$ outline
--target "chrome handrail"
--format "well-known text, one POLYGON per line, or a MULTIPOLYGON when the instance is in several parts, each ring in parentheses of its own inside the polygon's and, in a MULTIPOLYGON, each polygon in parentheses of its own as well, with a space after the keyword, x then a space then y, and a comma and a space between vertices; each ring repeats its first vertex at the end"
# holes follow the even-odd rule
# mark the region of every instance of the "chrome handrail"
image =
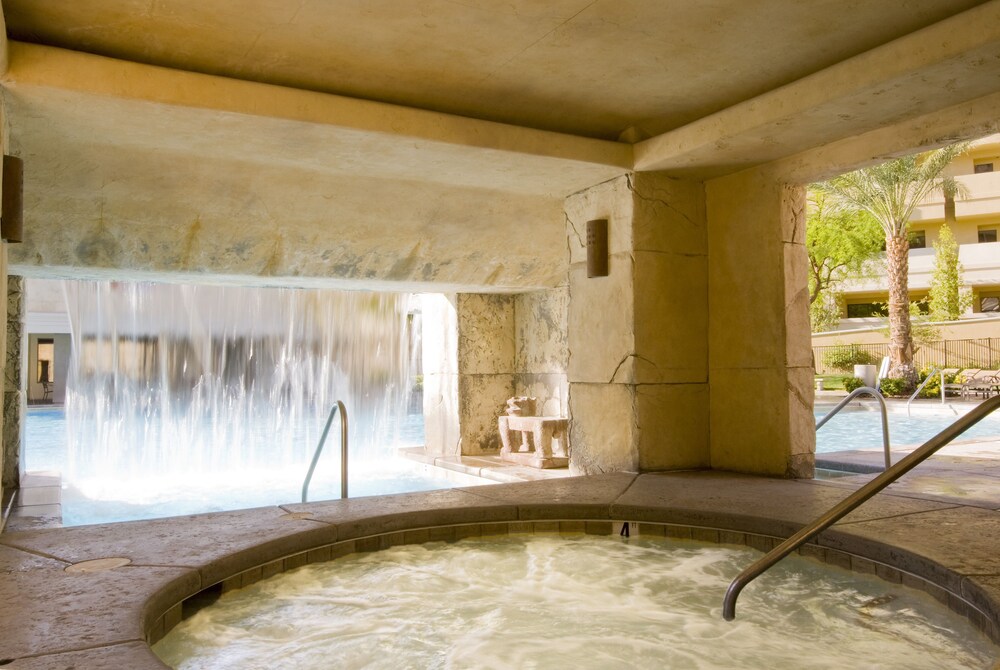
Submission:
POLYGON ((723 606, 723 618, 728 621, 735 619, 735 608, 738 595, 747 584, 789 554, 796 550, 814 536, 828 528, 942 448, 992 412, 1000 408, 1000 395, 987 400, 960 418, 887 470, 840 502, 820 517, 787 539, 740 573, 731 583, 725 595, 723 606))
POLYGON ((889 433, 886 404, 883 396, 875 388, 863 386, 853 391, 845 398, 832 410, 816 423, 816 429, 817 431, 850 402, 854 398, 859 395, 866 394, 872 395, 879 401, 881 413, 884 455, 886 470, 890 467, 891 462, 889 433))
POLYGON ((928 374, 925 380, 918 387, 908 400, 906 407, 908 416, 910 416, 910 405, 920 392, 929 382, 933 378, 935 373, 940 373, 940 381, 941 401, 942 405, 946 402, 944 374, 943 370, 935 367, 928 374))
POLYGON ((348 495, 348 421, 345 404, 338 400, 330 413, 324 429, 314 454, 302 487, 301 503, 307 502, 307 494, 308 488, 334 418, 339 409, 341 420, 341 498, 346 499, 348 495))

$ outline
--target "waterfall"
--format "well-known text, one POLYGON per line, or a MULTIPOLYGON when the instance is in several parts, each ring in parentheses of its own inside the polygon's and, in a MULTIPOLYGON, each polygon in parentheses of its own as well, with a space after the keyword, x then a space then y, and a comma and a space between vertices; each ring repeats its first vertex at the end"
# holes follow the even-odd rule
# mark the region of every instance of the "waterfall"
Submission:
MULTIPOLYGON (((100 497, 102 488, 132 490, 133 498, 151 494, 150 488, 189 485, 298 486, 331 408, 338 398, 345 402, 349 415, 352 465, 382 463, 399 445, 398 432, 406 411, 415 342, 408 294, 122 282, 66 281, 64 287, 72 333, 72 356, 67 384, 68 463, 64 478, 100 497)), ((337 437, 326 446, 336 459, 337 437)))

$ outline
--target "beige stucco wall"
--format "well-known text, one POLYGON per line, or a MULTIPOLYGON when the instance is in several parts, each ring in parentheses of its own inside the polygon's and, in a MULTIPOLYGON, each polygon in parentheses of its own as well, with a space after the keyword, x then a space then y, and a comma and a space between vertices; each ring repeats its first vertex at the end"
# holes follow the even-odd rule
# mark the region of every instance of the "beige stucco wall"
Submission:
MULTIPOLYGON (((933 324, 941 340, 977 339, 982 338, 1000 338, 1000 317, 992 318, 979 318, 933 324)), ((811 334, 811 341, 813 347, 831 346, 841 344, 883 344, 887 342, 887 336, 880 327, 872 330, 839 331, 811 334)))
POLYGON ((701 182, 672 179, 661 173, 637 173, 595 186, 568 199, 565 204, 570 252, 569 363, 572 469, 586 473, 620 470, 646 470, 708 467, 708 445, 707 310, 707 256, 703 190, 701 182), (609 277, 587 277, 585 235, 587 221, 601 218, 609 220, 609 277))
POLYGON ((497 419, 504 410, 508 398, 519 394, 537 397, 539 413, 552 416, 566 416, 568 411, 568 385, 566 371, 569 354, 566 325, 569 301, 568 286, 554 289, 513 295, 472 294, 439 294, 422 296, 425 437, 427 453, 439 455, 498 454, 500 447, 497 419))
POLYGON ((423 296, 423 340, 425 444, 428 453, 439 455, 471 455, 498 452, 500 447, 496 421, 508 398, 514 395, 515 384, 514 361, 514 297, 507 295, 461 294, 423 296))
MULTIPOLYGON (((7 251, 8 244, 0 241, 0 295, 7 296, 7 278, 8 274, 7 251)), ((6 352, 7 328, 7 310, 3 308, 0 312, 0 351, 6 352)), ((4 452, 6 451, 6 447, 0 449, 0 473, 6 473, 4 452)), ((8 382, 7 377, 7 371, 6 356, 0 358, 3 362, 3 376, 6 390, 8 382)), ((0 501, 5 501, 4 492, 5 488, 3 480, 10 478, 9 477, 0 477, 0 501)), ((0 434, 3 434, 4 427, 3 412, 0 412, 0 434)))
POLYGON ((815 438, 812 416, 813 393, 804 240, 804 188, 787 185, 756 169, 707 182, 707 193, 710 307, 708 324, 711 462, 713 468, 787 476, 811 476, 815 438))
POLYGON ((515 395, 537 398, 537 413, 547 416, 568 416, 569 406, 569 389, 567 373, 570 352, 568 343, 567 326, 569 307, 569 285, 565 284, 554 289, 519 294, 514 297, 515 395))

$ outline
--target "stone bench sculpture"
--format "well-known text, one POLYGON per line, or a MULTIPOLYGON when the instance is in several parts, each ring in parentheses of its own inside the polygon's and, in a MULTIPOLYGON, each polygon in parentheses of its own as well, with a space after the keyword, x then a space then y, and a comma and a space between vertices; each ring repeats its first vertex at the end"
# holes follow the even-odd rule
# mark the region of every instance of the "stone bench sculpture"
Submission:
POLYGON ((502 444, 501 460, 538 468, 554 468, 567 467, 569 462, 568 419, 560 417, 535 416, 536 399, 527 397, 514 397, 507 401, 506 413, 498 418, 498 426, 502 444))

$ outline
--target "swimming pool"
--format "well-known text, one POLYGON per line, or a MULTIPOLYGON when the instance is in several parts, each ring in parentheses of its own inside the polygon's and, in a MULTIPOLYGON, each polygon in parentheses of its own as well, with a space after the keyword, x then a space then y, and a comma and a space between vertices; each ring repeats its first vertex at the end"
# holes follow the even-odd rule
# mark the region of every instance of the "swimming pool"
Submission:
MULTIPOLYGON (((882 449, 881 414, 875 407, 867 408, 846 408, 835 416, 816 433, 816 453, 828 453, 836 451, 863 449, 882 449)), ((902 412, 888 412, 890 439, 892 447, 922 444, 958 419, 955 414, 914 413, 911 417, 902 412)), ((993 437, 1000 439, 1000 416, 996 414, 987 417, 964 433, 958 440, 993 437)), ((816 409, 815 416, 818 421, 832 409, 833 405, 816 409)))
MULTIPOLYGON (((160 472, 145 470, 127 478, 84 469, 75 476, 70 469, 71 455, 67 446, 67 422, 63 408, 29 408, 25 425, 24 471, 50 471, 62 473, 61 511, 63 526, 70 526, 155 518, 300 502, 302 484, 315 443, 303 450, 304 458, 297 462, 278 463, 270 467, 254 464, 240 467, 160 472)), ((486 480, 443 471, 398 457, 388 457, 376 460, 351 462, 349 492, 352 497, 430 490, 491 483, 486 480)), ((335 438, 330 438, 309 487, 309 500, 340 498, 339 457, 335 438)), ((423 443, 423 422, 421 414, 411 414, 403 421, 397 446, 415 446, 423 443)))
POLYGON ((300 568, 226 594, 175 627, 153 650, 173 668, 327 668, 334 657, 339 667, 394 668, 550 668, 826 668, 865 667, 921 669, 988 667, 997 649, 968 622, 922 592, 793 556, 781 563, 745 592, 737 621, 725 623, 721 616, 721 598, 729 579, 759 554, 748 548, 652 537, 536 536, 470 538, 459 542, 399 546, 300 568))

